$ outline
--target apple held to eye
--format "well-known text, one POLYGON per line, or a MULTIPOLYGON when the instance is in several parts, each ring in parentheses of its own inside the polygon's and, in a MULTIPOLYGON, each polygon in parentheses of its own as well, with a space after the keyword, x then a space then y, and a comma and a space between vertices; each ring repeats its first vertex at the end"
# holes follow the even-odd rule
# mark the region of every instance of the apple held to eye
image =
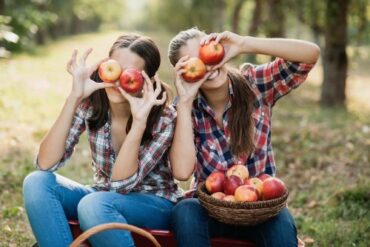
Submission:
POLYGON ((219 43, 217 43, 213 40, 206 44, 202 45, 199 50, 199 58, 207 65, 214 65, 220 63, 224 57, 225 52, 224 49, 223 45, 219 43))
POLYGON ((119 77, 120 85, 126 92, 131 93, 135 93, 141 91, 143 87, 144 81, 143 77, 141 73, 138 69, 134 68, 128 68, 123 71, 119 77))
POLYGON ((116 60, 110 59, 100 64, 98 71, 98 74, 101 80, 108 83, 112 83, 116 82, 119 78, 122 72, 122 69, 120 65, 116 60))
POLYGON ((206 73, 206 67, 204 63, 198 58, 196 57, 191 57, 187 62, 187 63, 184 68, 186 70, 185 71, 182 75, 185 81, 190 82, 194 82, 198 81, 203 78, 206 73))

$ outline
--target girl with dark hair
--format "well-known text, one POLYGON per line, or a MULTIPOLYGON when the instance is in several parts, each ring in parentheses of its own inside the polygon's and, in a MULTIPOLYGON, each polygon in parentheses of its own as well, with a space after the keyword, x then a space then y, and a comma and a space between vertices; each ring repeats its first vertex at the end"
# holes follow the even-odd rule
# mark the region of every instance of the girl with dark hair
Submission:
MULTIPOLYGON (((123 69, 134 67, 140 70, 145 81, 143 91, 133 94, 129 94, 112 83, 102 83, 96 70, 101 62, 91 66, 86 66, 86 60, 92 49, 87 50, 79 60, 75 50, 67 66, 67 70, 73 76, 73 87, 58 118, 41 143, 36 162, 38 170, 25 177, 23 188, 25 207, 33 232, 40 246, 69 246, 72 241, 72 236, 66 219, 79 219, 82 230, 86 230, 100 224, 113 222, 126 223, 145 228, 168 229, 170 224, 171 209, 181 195, 173 179, 169 164, 169 149, 173 136, 176 113, 173 107, 169 105, 164 83, 160 81, 156 74, 160 65, 160 54, 158 48, 150 38, 138 35, 122 35, 113 45, 108 56, 117 61, 123 69), (80 136, 86 129, 92 156, 92 164, 94 172, 94 182, 92 186, 85 186, 53 172, 62 167, 71 156, 80 136)), ((93 246, 135 246, 130 233, 126 231, 109 230, 99 233, 88 239, 93 246)))
MULTIPOLYGON (((243 37, 231 32, 216 33, 208 35, 194 28, 179 33, 170 42, 168 56, 178 75, 175 82, 179 97, 176 102, 177 112, 176 129, 170 155, 171 164, 174 177, 180 180, 187 180, 193 173, 195 182, 193 188, 203 181, 214 171, 225 171, 234 164, 241 164, 247 167, 252 177, 265 173, 275 176, 276 169, 271 142, 271 120, 272 108, 279 99, 304 82, 308 74, 318 59, 320 51, 317 45, 299 40, 243 37), (198 57, 199 46, 209 43, 212 39, 225 47, 225 56, 219 64, 211 67, 203 79, 195 83, 186 83, 181 76, 185 71, 184 67, 190 57, 198 57), (229 68, 223 65, 238 54, 263 54, 277 57, 274 61, 261 65, 244 64, 239 70, 229 68)), ((297 234, 294 220, 287 209, 283 209, 277 216, 264 223, 252 227, 227 225, 209 217, 196 198, 181 200, 173 209, 173 226, 178 246, 206 247, 210 245, 210 237, 226 237, 253 240, 257 246, 297 246, 297 234)))

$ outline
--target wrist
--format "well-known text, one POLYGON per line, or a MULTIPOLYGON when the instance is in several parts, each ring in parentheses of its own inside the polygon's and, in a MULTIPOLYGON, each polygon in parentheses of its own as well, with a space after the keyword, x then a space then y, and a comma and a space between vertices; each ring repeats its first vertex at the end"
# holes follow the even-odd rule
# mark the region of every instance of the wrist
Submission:
POLYGON ((132 123, 131 130, 133 130, 137 131, 144 132, 146 128, 146 121, 140 120, 136 120, 134 119, 132 123))
POLYGON ((67 98, 67 100, 66 101, 71 104, 72 104, 77 107, 81 102, 82 102, 83 98, 73 94, 72 92, 67 98))
POLYGON ((255 45, 258 41, 257 42, 258 38, 257 38, 250 36, 244 36, 242 39, 242 41, 240 47, 242 53, 253 54, 257 53, 256 50, 255 45))
POLYGON ((191 112, 193 104, 193 99, 189 100, 190 99, 186 100, 181 100, 181 97, 180 100, 178 102, 177 107, 177 111, 180 112, 191 112))

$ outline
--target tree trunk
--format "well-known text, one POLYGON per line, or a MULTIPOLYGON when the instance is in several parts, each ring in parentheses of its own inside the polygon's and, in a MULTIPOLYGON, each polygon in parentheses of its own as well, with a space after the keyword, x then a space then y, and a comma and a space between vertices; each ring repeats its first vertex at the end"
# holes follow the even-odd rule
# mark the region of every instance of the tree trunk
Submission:
POLYGON ((0 13, 2 16, 5 12, 5 0, 0 0, 0 13))
POLYGON ((239 29, 240 13, 242 8, 245 1, 243 0, 238 0, 234 7, 232 17, 232 32, 237 33, 238 33, 239 29))
POLYGON ((215 4, 215 10, 217 18, 214 19, 216 20, 215 23, 214 30, 218 31, 219 32, 223 31, 225 22, 226 21, 225 18, 226 4, 224 0, 217 0, 215 4))
MULTIPOLYGON (((255 5, 254 7, 253 14, 250 26, 249 25, 248 35, 251 36, 257 36, 258 34, 258 29, 261 23, 262 11, 262 1, 264 0, 255 0, 255 5)), ((254 63, 258 62, 256 60, 256 55, 252 54, 246 56, 246 62, 254 63)))
POLYGON ((266 31, 267 37, 284 37, 285 27, 285 18, 287 9, 286 8, 285 4, 285 0, 268 0, 268 21, 266 24, 266 31))
POLYGON ((347 38, 347 15, 349 0, 327 0, 326 18, 325 37, 324 67, 324 80, 321 95, 321 104, 324 106, 334 106, 345 107, 345 89, 348 61, 346 52, 347 38))
POLYGON ((252 19, 251 24, 249 28, 248 33, 251 36, 256 36, 258 33, 258 27, 260 26, 262 14, 262 0, 255 0, 255 7, 254 7, 252 19))

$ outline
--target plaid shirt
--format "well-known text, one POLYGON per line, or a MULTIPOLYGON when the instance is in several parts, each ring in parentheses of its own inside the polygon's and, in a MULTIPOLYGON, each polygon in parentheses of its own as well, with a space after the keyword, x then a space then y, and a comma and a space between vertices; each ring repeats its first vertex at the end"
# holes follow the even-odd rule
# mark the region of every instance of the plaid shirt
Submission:
MULTIPOLYGON (((76 110, 65 146, 65 152, 61 160, 48 170, 53 171, 63 167, 72 154, 81 134, 87 129, 92 156, 92 165, 94 172, 94 183, 92 187, 100 191, 112 191, 124 194, 131 192, 136 192, 151 193, 169 200, 175 202, 182 196, 182 192, 178 188, 173 178, 169 163, 169 148, 172 142, 174 131, 174 120, 176 117, 176 112, 173 107, 166 107, 161 117, 156 125, 152 128, 153 139, 140 146, 137 172, 127 179, 120 181, 111 181, 112 168, 116 159, 116 154, 112 146, 110 113, 106 124, 97 130, 92 130, 88 128, 88 120, 92 113, 92 106, 86 102, 80 105, 76 110)), ((36 159, 36 165, 39 170, 40 168, 36 159)))
MULTIPOLYGON (((243 64, 241 72, 248 82, 256 97, 254 104, 255 108, 252 115, 255 125, 255 151, 250 155, 234 156, 229 149, 230 133, 228 126, 228 112, 230 112, 231 102, 227 103, 223 117, 223 129, 218 125, 215 119, 215 114, 204 98, 200 93, 195 100, 192 111, 195 140, 195 145, 197 150, 193 189, 196 187, 199 182, 204 181, 212 171, 225 171, 234 164, 243 164, 248 167, 249 172, 251 176, 257 176, 262 173, 275 175, 276 169, 271 142, 271 120, 272 108, 278 99, 287 94, 293 89, 303 83, 314 64, 294 63, 278 58, 272 62, 257 66, 250 64, 243 64)), ((229 87, 230 98, 233 98, 233 90, 230 82, 229 87)))

